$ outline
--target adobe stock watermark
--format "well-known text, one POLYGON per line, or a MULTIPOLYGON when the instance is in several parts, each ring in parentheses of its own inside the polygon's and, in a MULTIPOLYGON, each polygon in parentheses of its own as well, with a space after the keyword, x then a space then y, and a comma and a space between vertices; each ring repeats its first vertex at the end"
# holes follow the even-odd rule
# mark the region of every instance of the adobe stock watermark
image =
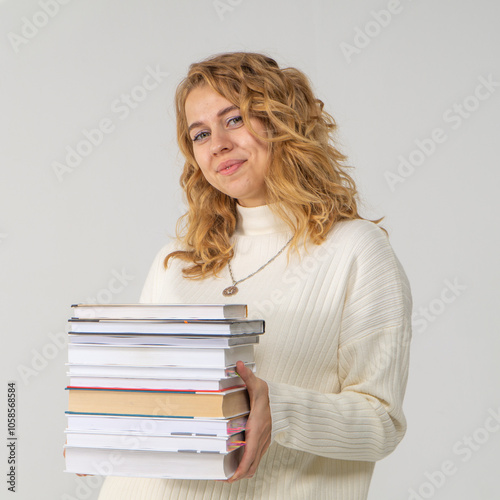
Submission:
POLYGON ((61 496, 61 500, 85 500, 91 497, 93 490, 100 488, 106 476, 113 475, 114 467, 123 463, 124 458, 118 450, 110 450, 107 460, 93 461, 91 464, 93 468, 99 475, 86 474, 85 477, 77 476, 75 480, 77 484, 74 495, 70 495, 65 493, 61 496))
POLYGON ((43 28, 49 24, 50 20, 57 16, 61 9, 61 6, 67 5, 72 0, 39 0, 38 5, 40 6, 40 10, 38 10, 32 15, 30 19, 26 17, 21 17, 21 23, 20 34, 13 32, 9 32, 7 36, 12 48, 15 53, 19 53, 21 47, 29 43, 29 41, 36 37, 43 28))
POLYGON ((495 434, 500 430, 500 407, 496 409, 490 407, 487 411, 487 416, 481 426, 477 427, 472 433, 465 435, 453 444, 452 451, 455 456, 460 457, 460 462, 457 464, 456 460, 450 459, 444 460, 438 469, 431 472, 426 471, 424 474, 426 480, 420 484, 418 488, 410 488, 408 491, 409 495, 408 500, 426 500, 434 497, 437 491, 445 485, 448 479, 456 474, 460 469, 460 465, 469 461, 491 438, 495 434))
POLYGON ((426 306, 420 306, 412 315, 412 324, 419 334, 423 333, 437 318, 444 314, 447 308, 453 303, 467 290, 467 286, 459 282, 459 280, 456 276, 453 280, 444 279, 444 285, 439 295, 439 296, 430 301, 426 306))
MULTIPOLYGON (((30 352, 31 358, 29 364, 18 364, 17 371, 23 383, 28 385, 32 379, 36 379, 40 373, 48 367, 51 361, 58 357, 62 351, 66 352, 68 337, 66 331, 61 331, 54 333, 48 333, 49 340, 39 349, 32 348, 30 352)), ((94 297, 87 297, 87 303, 97 304, 105 304, 110 303, 114 295, 121 293, 135 277, 128 274, 124 268, 119 272, 113 269, 111 272, 112 276, 108 281, 107 287, 100 289, 94 297)))
MULTIPOLYGON (((114 475, 114 466, 122 464, 125 460, 120 450, 132 451, 144 449, 144 443, 147 442, 148 436, 157 436, 157 423, 150 420, 142 419, 140 424, 140 429, 133 432, 126 433, 126 431, 120 435, 118 448, 110 450, 107 460, 98 461, 94 460, 91 464, 97 475, 74 472, 73 473, 82 475, 76 477, 77 487, 73 496, 66 493, 61 496, 61 500, 84 500, 89 498, 92 494, 93 490, 100 488, 106 476, 114 475)), ((154 416, 162 412, 158 408, 153 412, 154 416)))
POLYGON ((399 0, 389 0, 385 9, 370 12, 372 19, 365 23, 363 27, 356 26, 354 29, 354 36, 351 43, 345 42, 340 42, 340 48, 348 64, 352 62, 353 56, 358 55, 372 43, 373 39, 379 36, 385 28, 390 25, 395 16, 399 15, 403 10, 403 6, 399 0))
MULTIPOLYGON (((98 475, 73 472, 78 475, 76 479, 77 487, 73 496, 66 493, 62 495, 61 500, 81 500, 88 499, 91 495, 93 490, 100 488, 106 476, 114 475, 114 466, 123 464, 124 458, 119 450, 139 450, 144 449, 143 445, 147 440, 149 436, 157 436, 158 423, 149 419, 140 419, 139 428, 132 432, 121 431, 119 439, 119 445, 111 450, 106 460, 96 461, 91 462, 92 467, 98 475)), ((158 412, 153 413, 158 415, 158 412)))
MULTIPOLYGON (((397 159, 399 163, 394 171, 387 170, 383 173, 391 192, 395 191, 397 186, 404 183, 410 177, 415 173, 417 168, 422 166, 428 158, 434 154, 440 145, 446 142, 450 137, 449 133, 442 127, 435 127, 428 136, 414 141, 416 146, 407 156, 399 155, 397 159)), ((488 77, 481 76, 477 77, 479 82, 475 87, 473 91, 469 94, 460 102, 456 102, 442 113, 442 121, 453 131, 458 130, 463 124, 467 120, 478 110, 482 102, 490 99, 500 85, 500 82, 495 80, 493 75, 489 74, 488 77)))
MULTIPOLYGON (((57 179, 60 183, 64 180, 64 176, 74 171, 82 162, 87 157, 95 151, 103 142, 105 138, 116 130, 117 126, 112 118, 103 117, 94 128, 84 129, 80 132, 82 137, 74 146, 66 145, 66 154, 63 161, 56 161, 52 162, 52 168, 57 179)), ((138 107, 141 102, 145 101, 151 91, 159 87, 160 85, 169 74, 165 72, 157 65, 155 69, 150 66, 146 67, 145 74, 142 78, 140 83, 131 88, 128 93, 123 93, 117 98, 110 103, 110 110, 114 114, 122 121, 128 118, 133 110, 138 107)))
POLYGON ((292 269, 287 269, 283 274, 281 278, 281 282, 267 294, 267 298, 254 303, 254 311, 263 316, 271 316, 274 312, 275 308, 288 300, 287 295, 290 291, 302 286, 309 276, 313 273, 317 271, 322 262, 331 257, 340 246, 336 244, 324 244, 315 247, 311 254, 307 254, 300 259, 300 263, 292 269))
POLYGON ((135 276, 131 275, 123 268, 120 272, 114 269, 111 270, 111 278, 109 279, 106 287, 100 289, 95 296, 87 297, 85 301, 86 304, 110 304, 114 296, 122 292, 135 278, 135 276))
POLYGON ((234 7, 239 6, 244 0, 213 0, 213 6, 220 20, 223 21, 227 13, 234 11, 234 7))

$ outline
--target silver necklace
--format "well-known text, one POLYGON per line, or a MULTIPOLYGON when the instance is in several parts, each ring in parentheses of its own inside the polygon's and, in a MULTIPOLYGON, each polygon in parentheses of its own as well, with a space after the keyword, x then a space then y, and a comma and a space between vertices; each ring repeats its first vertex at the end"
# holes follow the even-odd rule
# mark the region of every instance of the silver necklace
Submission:
POLYGON ((230 286, 225 288, 221 293, 225 296, 232 296, 238 293, 238 288, 236 285, 250 278, 262 270, 272 262, 283 252, 293 239, 293 235, 288 241, 279 251, 279 252, 270 259, 263 265, 258 269, 249 275, 244 278, 237 281, 234 278, 229 260, 228 267, 230 276, 233 284, 230 286))

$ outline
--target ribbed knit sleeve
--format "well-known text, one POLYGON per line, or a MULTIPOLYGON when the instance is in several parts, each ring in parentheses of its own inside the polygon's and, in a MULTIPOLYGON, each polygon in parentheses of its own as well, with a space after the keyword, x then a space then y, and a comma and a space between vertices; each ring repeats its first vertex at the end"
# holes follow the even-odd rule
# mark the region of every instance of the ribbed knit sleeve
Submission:
MULTIPOLYGON (((276 382, 268 382, 273 425, 273 440, 285 447, 325 457, 345 460, 376 461, 391 453, 404 435, 406 427, 402 406, 408 372, 409 347, 411 334, 411 295, 406 277, 388 242, 386 235, 376 226, 366 229, 366 224, 361 224, 362 231, 355 232, 355 242, 343 263, 347 277, 340 332, 338 338, 337 363, 339 390, 331 393, 324 393, 276 382)), ((299 369, 297 358, 295 365, 290 365, 289 370, 299 369)))

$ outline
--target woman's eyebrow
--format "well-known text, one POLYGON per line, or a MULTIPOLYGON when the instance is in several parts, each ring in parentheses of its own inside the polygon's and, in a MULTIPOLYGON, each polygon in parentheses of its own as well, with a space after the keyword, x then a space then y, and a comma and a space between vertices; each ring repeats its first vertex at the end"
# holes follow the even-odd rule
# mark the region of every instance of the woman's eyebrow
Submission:
MULTIPOLYGON (((237 106, 231 105, 218 111, 217 116, 218 117, 220 117, 231 111, 239 109, 237 106)), ((199 121, 191 124, 188 128, 188 132, 189 132, 194 128, 203 125, 203 123, 199 121)))

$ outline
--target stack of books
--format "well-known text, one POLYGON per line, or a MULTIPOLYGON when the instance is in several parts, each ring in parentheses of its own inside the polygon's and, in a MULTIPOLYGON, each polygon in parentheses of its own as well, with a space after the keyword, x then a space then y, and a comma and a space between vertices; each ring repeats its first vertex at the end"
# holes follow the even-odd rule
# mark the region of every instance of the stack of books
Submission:
POLYGON ((243 361, 250 369, 255 370, 254 349, 265 326, 263 320, 248 320, 246 305, 154 305, 144 304, 88 305, 73 305, 73 316, 69 321, 68 365, 69 391, 67 442, 65 447, 66 471, 84 474, 187 479, 227 479, 234 473, 243 453, 245 422, 250 409, 247 390, 236 372, 236 361, 243 361))

